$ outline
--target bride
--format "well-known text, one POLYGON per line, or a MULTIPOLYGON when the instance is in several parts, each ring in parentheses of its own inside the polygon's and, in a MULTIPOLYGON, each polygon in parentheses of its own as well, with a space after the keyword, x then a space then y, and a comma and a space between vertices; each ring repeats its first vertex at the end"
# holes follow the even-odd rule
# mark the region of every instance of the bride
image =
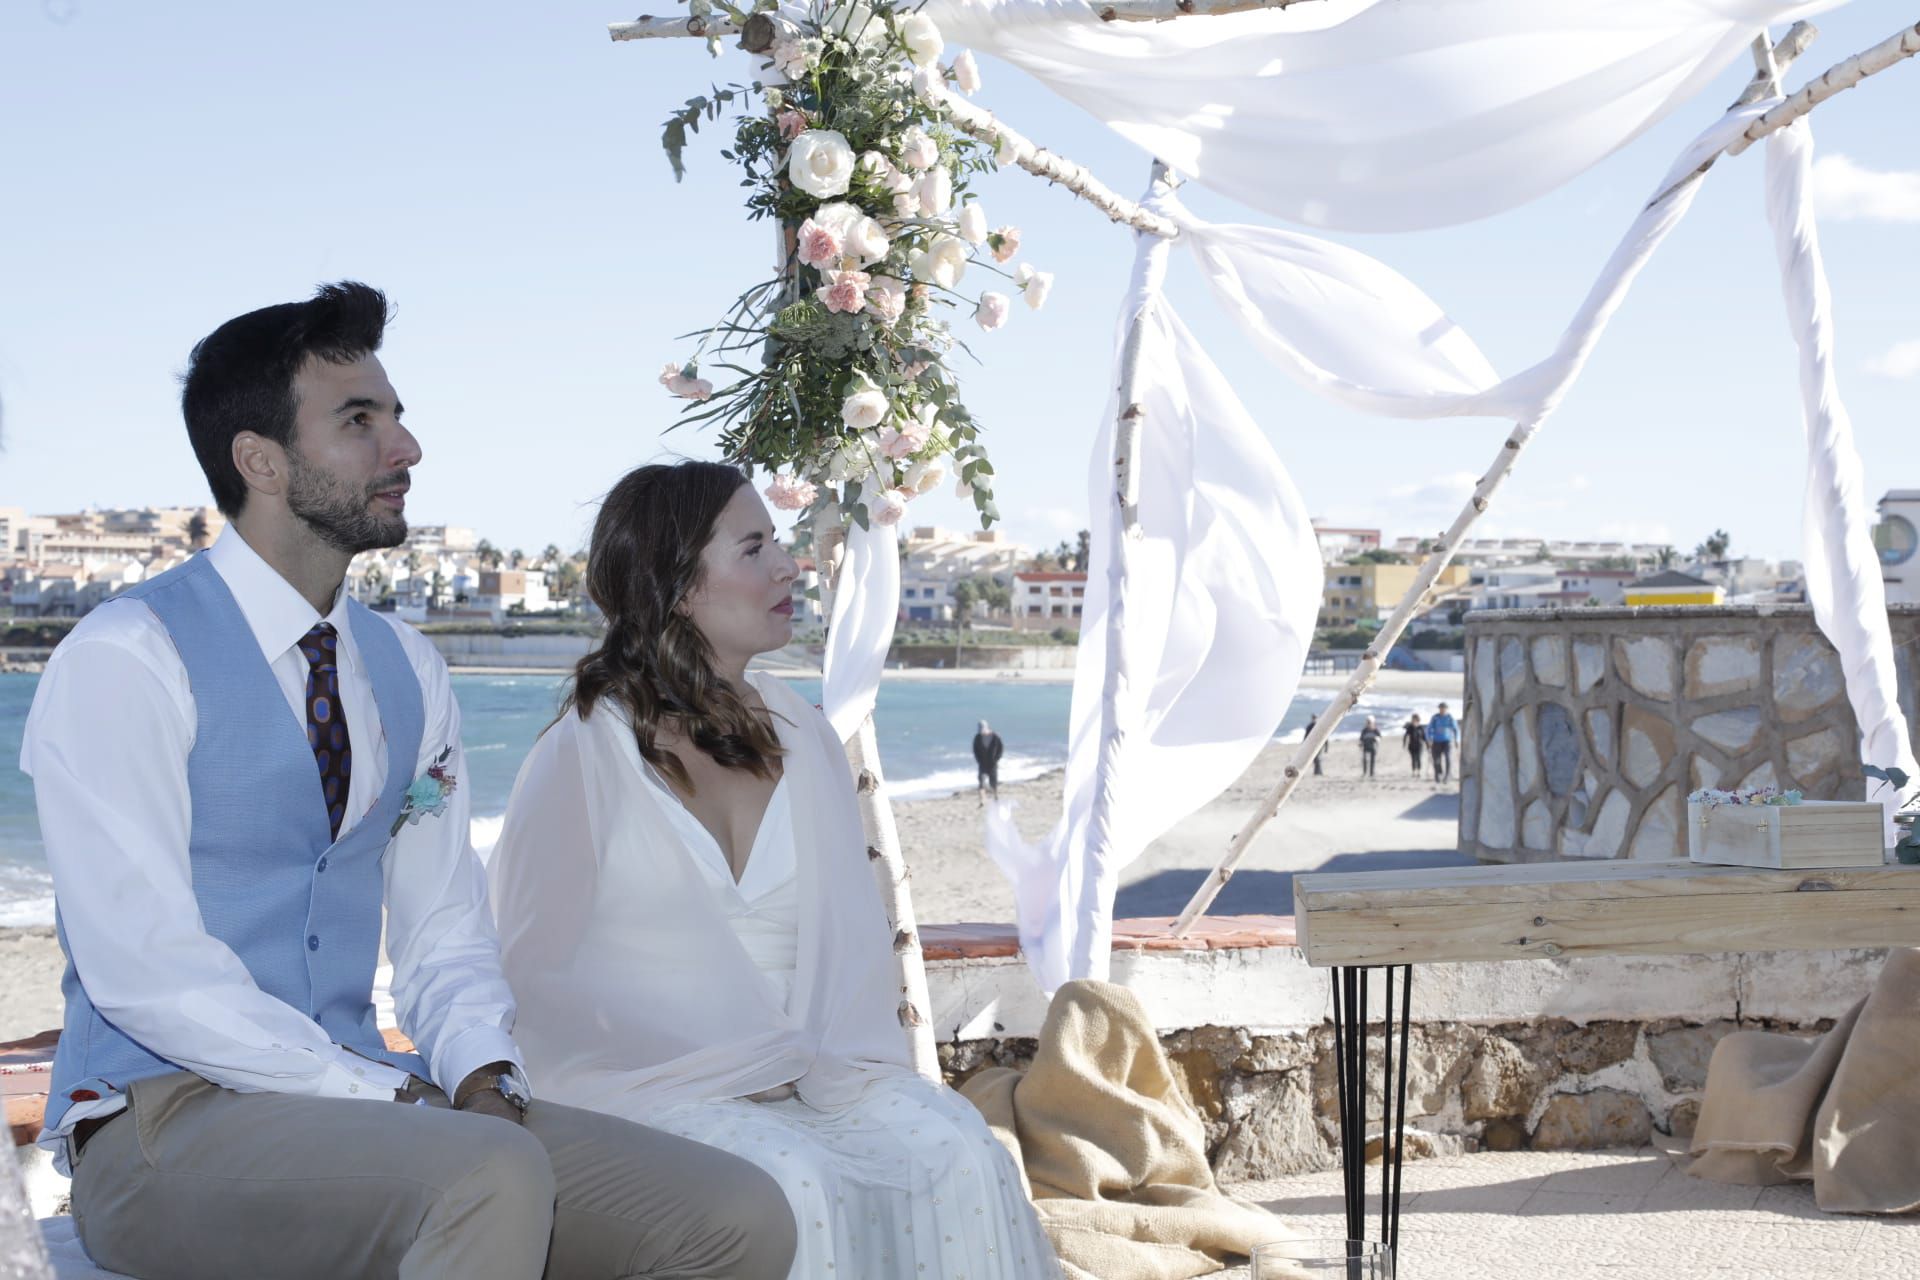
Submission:
POLYGON ((521 1010, 515 1032, 542 1095, 716 1145, 761 1165, 783 1185, 801 1230, 792 1277, 1054 1277, 1057 1267, 1014 1163, 967 1101, 909 1068, 886 917, 872 876, 843 749, 820 712, 776 678, 745 673, 748 660, 791 640, 794 566, 742 471, 721 464, 691 461, 633 470, 609 494, 595 522, 586 580, 608 623, 602 645, 580 661, 561 713, 524 763, 489 870, 507 972, 521 1010))

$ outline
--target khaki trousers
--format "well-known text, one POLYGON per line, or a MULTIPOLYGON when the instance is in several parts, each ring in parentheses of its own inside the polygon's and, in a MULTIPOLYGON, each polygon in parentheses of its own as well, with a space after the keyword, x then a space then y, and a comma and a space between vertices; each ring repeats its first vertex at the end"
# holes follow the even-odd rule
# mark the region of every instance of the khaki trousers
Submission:
POLYGON ((229 1091, 184 1071, 134 1083, 126 1112, 102 1126, 86 1144, 74 1169, 73 1213, 82 1242, 98 1265, 147 1280, 350 1280, 379 1277, 415 1280, 620 1280, 629 1277, 783 1280, 792 1260, 795 1230, 785 1195, 764 1171, 723 1151, 614 1118, 536 1100, 522 1125, 449 1109, 436 1089, 431 1106, 229 1091))

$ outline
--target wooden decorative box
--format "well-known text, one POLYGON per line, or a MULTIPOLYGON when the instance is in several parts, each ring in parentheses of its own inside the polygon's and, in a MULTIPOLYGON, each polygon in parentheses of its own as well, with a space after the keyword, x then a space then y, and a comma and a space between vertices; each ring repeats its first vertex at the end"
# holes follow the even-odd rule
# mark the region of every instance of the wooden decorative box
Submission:
POLYGON ((1886 862, 1883 806, 1869 802, 1808 801, 1798 805, 1711 805, 1688 802, 1688 855, 1696 863, 1779 869, 1882 866, 1886 862))

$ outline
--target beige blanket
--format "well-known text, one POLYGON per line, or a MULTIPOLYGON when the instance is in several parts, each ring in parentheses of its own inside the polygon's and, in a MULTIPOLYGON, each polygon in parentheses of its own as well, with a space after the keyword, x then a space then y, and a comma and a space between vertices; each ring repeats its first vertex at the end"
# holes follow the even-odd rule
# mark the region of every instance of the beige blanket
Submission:
POLYGON ((1890 954, 1873 991, 1816 1041, 1765 1032, 1737 1032, 1723 1039, 1714 1051, 1698 1124, 1691 1145, 1694 1175, 1753 1186, 1811 1179, 1819 1207, 1831 1212, 1904 1213, 1920 1207, 1920 950, 1899 950, 1890 954))
POLYGON ((1207 1162, 1203 1126, 1178 1089, 1150 1019, 1135 996, 1122 986, 1074 980, 1055 993, 1030 1070, 988 1069, 967 1080, 960 1091, 979 1108, 1025 1171, 1036 1206, 1069 1276, 1108 1280, 1185 1280, 1224 1269, 1228 1256, 1248 1254, 1255 1244, 1296 1236, 1269 1212, 1221 1193, 1207 1162))

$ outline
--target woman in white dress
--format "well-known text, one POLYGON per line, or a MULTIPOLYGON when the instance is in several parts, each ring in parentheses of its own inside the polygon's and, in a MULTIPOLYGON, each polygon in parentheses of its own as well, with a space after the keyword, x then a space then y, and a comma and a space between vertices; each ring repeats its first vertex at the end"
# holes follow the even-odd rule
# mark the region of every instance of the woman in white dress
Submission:
POLYGON ((519 776, 490 872, 506 967, 520 1009, 515 1033, 542 1096, 634 1120, 731 1151, 765 1167, 785 1188, 801 1231, 792 1277, 1029 1279, 1059 1273, 1017 1168, 969 1102, 910 1070, 886 917, 871 873, 845 755, 824 717, 777 678, 745 674, 748 660, 791 640, 793 563, 741 471, 717 463, 689 462, 634 470, 611 491, 596 520, 586 578, 607 622, 605 641, 579 664, 561 716, 536 745, 519 776))

